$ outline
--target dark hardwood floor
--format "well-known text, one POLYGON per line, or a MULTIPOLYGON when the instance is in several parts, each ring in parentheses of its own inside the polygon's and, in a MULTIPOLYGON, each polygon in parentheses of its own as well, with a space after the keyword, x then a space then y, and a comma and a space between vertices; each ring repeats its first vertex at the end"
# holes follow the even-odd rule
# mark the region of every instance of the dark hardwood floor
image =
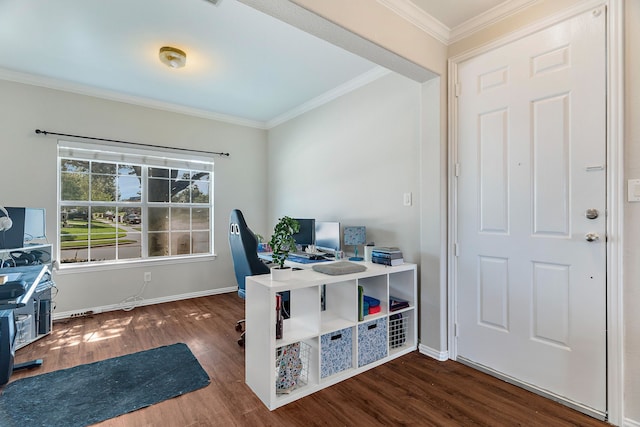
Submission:
POLYGON ((556 403, 452 361, 438 362, 417 352, 407 355, 271 412, 265 407, 244 382, 244 350, 236 344, 238 334, 234 329, 235 321, 243 316, 243 302, 234 294, 220 295, 138 308, 128 312, 120 311, 56 322, 50 335, 19 350, 16 356, 17 363, 36 358, 44 358, 44 365, 39 369, 14 373, 10 381, 30 376, 178 342, 185 342, 211 377, 211 383, 203 389, 103 422, 100 426, 387 426, 602 426, 608 425, 556 403))

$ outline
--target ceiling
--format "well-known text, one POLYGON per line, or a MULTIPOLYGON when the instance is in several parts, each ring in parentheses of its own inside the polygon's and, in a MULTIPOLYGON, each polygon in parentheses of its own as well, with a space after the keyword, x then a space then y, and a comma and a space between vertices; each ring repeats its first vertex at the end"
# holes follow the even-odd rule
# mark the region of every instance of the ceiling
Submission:
MULTIPOLYGON (((1 0, 0 6, 0 79, 19 81, 155 107, 171 109, 261 127, 267 127, 336 95, 368 82, 387 72, 378 65, 256 10, 236 0, 221 0, 216 4, 203 0, 1 0), (159 48, 166 45, 177 47, 187 52, 187 66, 172 70, 158 61, 159 48)), ((417 7, 449 28, 455 28, 477 14, 515 0, 411 0, 392 0, 417 7)))

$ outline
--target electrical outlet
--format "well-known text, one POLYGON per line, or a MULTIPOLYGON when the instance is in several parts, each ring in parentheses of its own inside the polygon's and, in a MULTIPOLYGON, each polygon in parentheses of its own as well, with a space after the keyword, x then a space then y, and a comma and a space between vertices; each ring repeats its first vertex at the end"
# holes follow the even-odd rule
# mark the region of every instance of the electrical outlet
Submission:
POLYGON ((144 282, 150 282, 151 280, 151 272, 145 272, 144 275, 144 282))

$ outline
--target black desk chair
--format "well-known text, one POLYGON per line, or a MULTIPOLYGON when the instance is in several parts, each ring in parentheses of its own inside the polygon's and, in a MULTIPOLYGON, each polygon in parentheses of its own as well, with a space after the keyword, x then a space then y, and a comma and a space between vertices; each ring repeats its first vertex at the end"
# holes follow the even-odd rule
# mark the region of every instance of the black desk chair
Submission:
MULTIPOLYGON (((245 299, 245 278, 248 276, 266 274, 270 272, 269 267, 259 258, 257 253, 258 243, 254 234, 247 225, 241 210, 234 209, 230 214, 229 227, 229 241, 238 288, 238 294, 241 298, 245 299)), ((241 332, 243 328, 244 318, 236 323, 236 330, 241 332)), ((244 346, 245 335, 243 331, 237 344, 244 346)))

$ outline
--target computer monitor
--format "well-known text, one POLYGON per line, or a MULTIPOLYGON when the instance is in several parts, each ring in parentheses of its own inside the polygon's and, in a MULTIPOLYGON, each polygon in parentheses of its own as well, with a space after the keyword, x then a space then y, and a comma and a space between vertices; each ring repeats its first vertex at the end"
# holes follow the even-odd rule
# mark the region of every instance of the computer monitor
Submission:
POLYGON ((24 231, 24 242, 28 242, 32 240, 41 239, 46 239, 46 210, 43 208, 25 208, 24 231))
POLYGON ((10 207, 5 207, 13 224, 10 229, 0 232, 0 249, 11 249, 24 247, 26 243, 36 239, 46 239, 46 210, 42 208, 10 207))
POLYGON ((340 235, 340 222, 316 221, 315 226, 315 244, 317 249, 323 251, 333 253, 340 250, 341 246, 340 235))
POLYGON ((306 219, 294 218, 299 224, 299 231, 293 235, 295 241, 297 245, 301 246, 303 250, 309 245, 315 244, 315 219, 306 219))
POLYGON ((24 246, 24 230, 25 214, 26 208, 22 207, 5 207, 9 217, 12 221, 12 226, 10 229, 0 232, 0 249, 9 249, 20 248, 24 246))

